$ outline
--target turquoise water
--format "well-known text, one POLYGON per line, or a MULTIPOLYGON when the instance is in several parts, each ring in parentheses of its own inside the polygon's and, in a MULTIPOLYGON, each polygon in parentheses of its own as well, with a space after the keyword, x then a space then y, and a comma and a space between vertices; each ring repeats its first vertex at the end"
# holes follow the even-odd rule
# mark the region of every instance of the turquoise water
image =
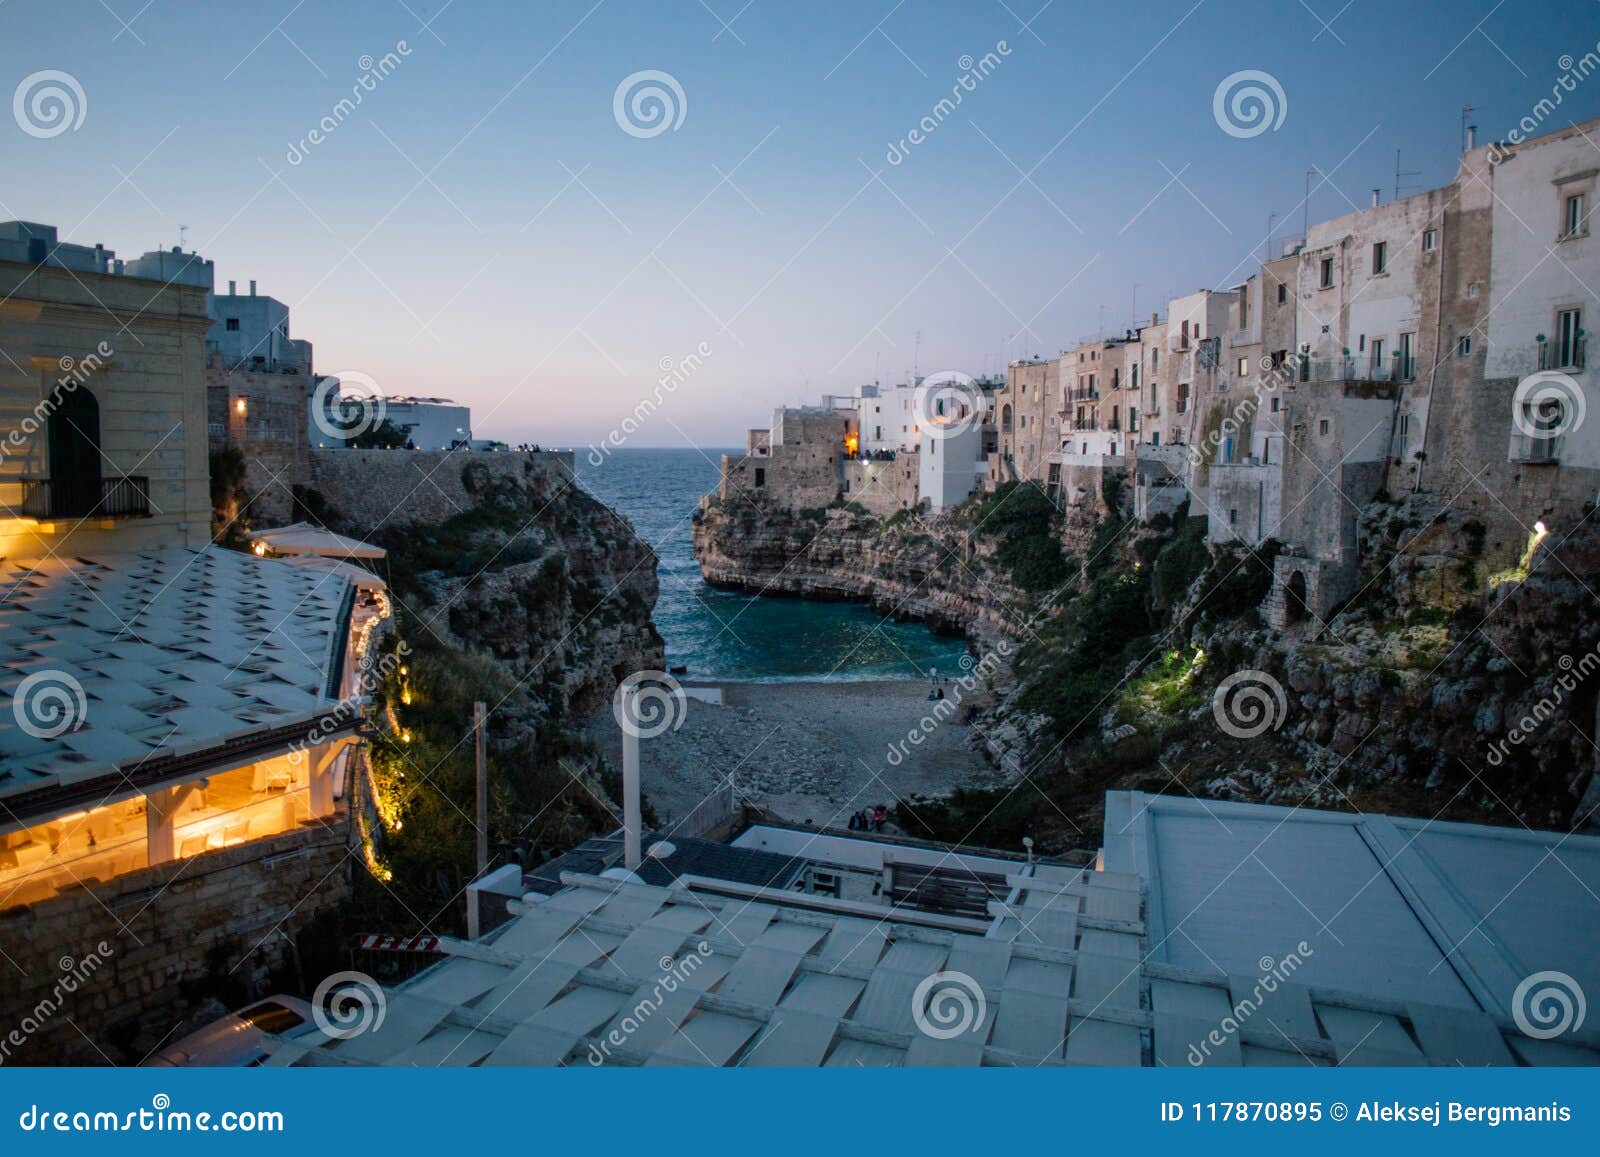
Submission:
POLYGON ((922 625, 889 621, 867 607, 854 604, 753 596, 711 589, 701 580, 691 547, 691 518, 702 494, 716 489, 721 449, 618 450, 597 467, 590 463, 585 449, 575 452, 577 478, 586 490, 627 517, 660 557, 660 594, 654 618, 665 640, 669 665, 685 665, 693 676, 765 680, 923 677, 932 665, 954 675, 964 647, 961 639, 938 635, 922 625))

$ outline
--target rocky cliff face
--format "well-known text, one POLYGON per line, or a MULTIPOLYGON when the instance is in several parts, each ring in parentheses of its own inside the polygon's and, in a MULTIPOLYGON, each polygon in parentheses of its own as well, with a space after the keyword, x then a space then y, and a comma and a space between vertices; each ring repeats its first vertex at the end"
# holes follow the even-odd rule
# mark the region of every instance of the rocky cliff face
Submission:
MULTIPOLYGON (((1597 694, 1600 690, 1600 609, 1590 591, 1600 567, 1600 531, 1587 525, 1537 544, 1421 498, 1373 502, 1361 520, 1361 591, 1329 621, 1273 631, 1259 613, 1271 580, 1271 546, 1255 552, 1207 547, 1200 521, 1134 526, 1115 493, 1053 524, 1066 563, 1060 581, 1019 583, 1015 577, 1050 577, 1031 544, 989 532, 1005 512, 927 522, 910 515, 882 521, 840 510, 788 516, 750 505, 711 505, 696 523, 695 546, 706 580, 754 592, 868 600, 878 607, 965 631, 978 642, 1009 635, 1019 657, 1002 699, 973 730, 997 763, 1027 777, 1055 807, 1017 809, 1015 825, 1060 846, 1092 846, 1106 787, 1192 791, 1199 796, 1365 810, 1553 829, 1594 825, 1600 806, 1597 694), (1265 687, 1268 723, 1248 736, 1217 705, 1222 686, 1232 675, 1265 687)), ((1001 803, 1006 788, 968 815, 952 811, 952 839, 1001 803)))
POLYGON ((442 463, 420 462, 405 452, 382 452, 362 469, 322 470, 317 474, 324 517, 330 526, 389 548, 389 572, 411 630, 427 631, 441 642, 488 655, 508 669, 547 715, 584 715, 603 708, 620 679, 633 672, 663 666, 663 643, 650 618, 657 597, 656 556, 624 520, 573 483, 569 466, 547 455, 453 453, 442 463), (432 488, 403 475, 392 481, 400 496, 393 502, 374 502, 390 471, 423 468, 444 481, 432 488), (404 494, 407 487, 448 495, 449 504, 420 507, 428 517, 414 519, 404 494))
POLYGON ((712 501, 694 518, 693 545, 704 579, 711 584, 756 594, 865 601, 882 613, 921 621, 980 640, 1013 632, 1027 600, 1010 578, 994 566, 991 547, 952 524, 933 524, 911 514, 882 519, 840 508, 796 513, 740 501, 712 501))

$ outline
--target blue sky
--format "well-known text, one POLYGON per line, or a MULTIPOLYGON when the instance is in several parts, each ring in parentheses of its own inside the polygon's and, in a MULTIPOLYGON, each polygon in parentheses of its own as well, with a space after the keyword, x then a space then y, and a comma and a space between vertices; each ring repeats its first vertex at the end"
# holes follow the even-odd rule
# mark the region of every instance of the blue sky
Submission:
MULTIPOLYGON (((1310 201, 1313 220, 1393 193, 1396 147, 1417 189, 1454 175, 1461 106, 1472 103, 1482 139, 1504 135, 1600 37, 1600 7, 1566 1, 1209 0, 1101 6, 1060 0, 783 2, 773 0, 510 2, 503 0, 217 3, 158 0, 0 0, 0 96, 43 68, 70 72, 88 105, 79 129, 37 140, 0 118, 0 215, 56 223, 70 241, 107 244, 125 258, 185 236, 227 279, 250 280, 293 307, 295 335, 315 342, 319 371, 361 370, 391 393, 444 394, 473 405, 477 433, 552 445, 589 444, 620 424, 670 362, 705 344, 713 352, 630 445, 731 445, 776 405, 920 370, 1000 368, 1009 357, 1051 353, 1161 308, 1169 295, 1243 278, 1276 209, 1279 235, 1299 231, 1306 166, 1334 171, 1310 201), (1243 140, 1221 131, 1212 97, 1224 77, 1247 68, 1271 73, 1285 94, 1282 126, 1243 140), (612 101, 622 79, 644 69, 670 73, 685 94, 682 123, 648 139, 621 130, 612 101), (287 154, 356 85, 366 55, 378 59, 404 41, 407 55, 325 139, 292 164, 287 154), (885 156, 958 83, 964 55, 979 59, 1005 41, 1003 59, 898 165, 885 156)), ((1600 77, 1567 97, 1553 125, 1600 115, 1600 77)))

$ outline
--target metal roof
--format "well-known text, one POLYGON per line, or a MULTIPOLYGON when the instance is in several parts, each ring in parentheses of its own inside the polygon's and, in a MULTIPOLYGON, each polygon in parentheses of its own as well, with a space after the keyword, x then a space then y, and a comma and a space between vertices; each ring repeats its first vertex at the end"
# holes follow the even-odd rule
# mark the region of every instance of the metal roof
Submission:
POLYGON ((0 798, 92 780, 115 770, 200 752, 318 717, 336 705, 339 660, 352 588, 345 577, 214 547, 198 550, 170 548, 101 559, 0 560, 0 690, 11 709, 0 713, 0 798), (57 707, 69 715, 29 715, 57 707))

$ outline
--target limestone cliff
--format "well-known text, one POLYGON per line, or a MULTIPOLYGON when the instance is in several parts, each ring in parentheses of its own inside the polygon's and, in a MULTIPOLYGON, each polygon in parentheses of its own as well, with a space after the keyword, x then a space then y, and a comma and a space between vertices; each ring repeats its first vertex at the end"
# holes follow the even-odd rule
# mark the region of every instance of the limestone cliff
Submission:
POLYGON ((308 505, 318 508, 329 526, 388 548, 388 573, 412 629, 488 655, 506 667, 537 702, 542 714, 584 715, 602 708, 620 679, 633 671, 662 667, 664 645, 650 618, 657 597, 656 556, 623 519, 573 483, 569 454, 370 451, 318 451, 313 464, 314 493, 308 505))
POLYGON ((710 584, 756 594, 865 601, 882 613, 920 621, 979 639, 1012 632, 1026 600, 1014 582, 994 565, 992 548, 955 522, 932 522, 908 513, 883 520, 843 507, 794 512, 744 501, 709 499, 693 520, 693 547, 704 578, 710 584))

